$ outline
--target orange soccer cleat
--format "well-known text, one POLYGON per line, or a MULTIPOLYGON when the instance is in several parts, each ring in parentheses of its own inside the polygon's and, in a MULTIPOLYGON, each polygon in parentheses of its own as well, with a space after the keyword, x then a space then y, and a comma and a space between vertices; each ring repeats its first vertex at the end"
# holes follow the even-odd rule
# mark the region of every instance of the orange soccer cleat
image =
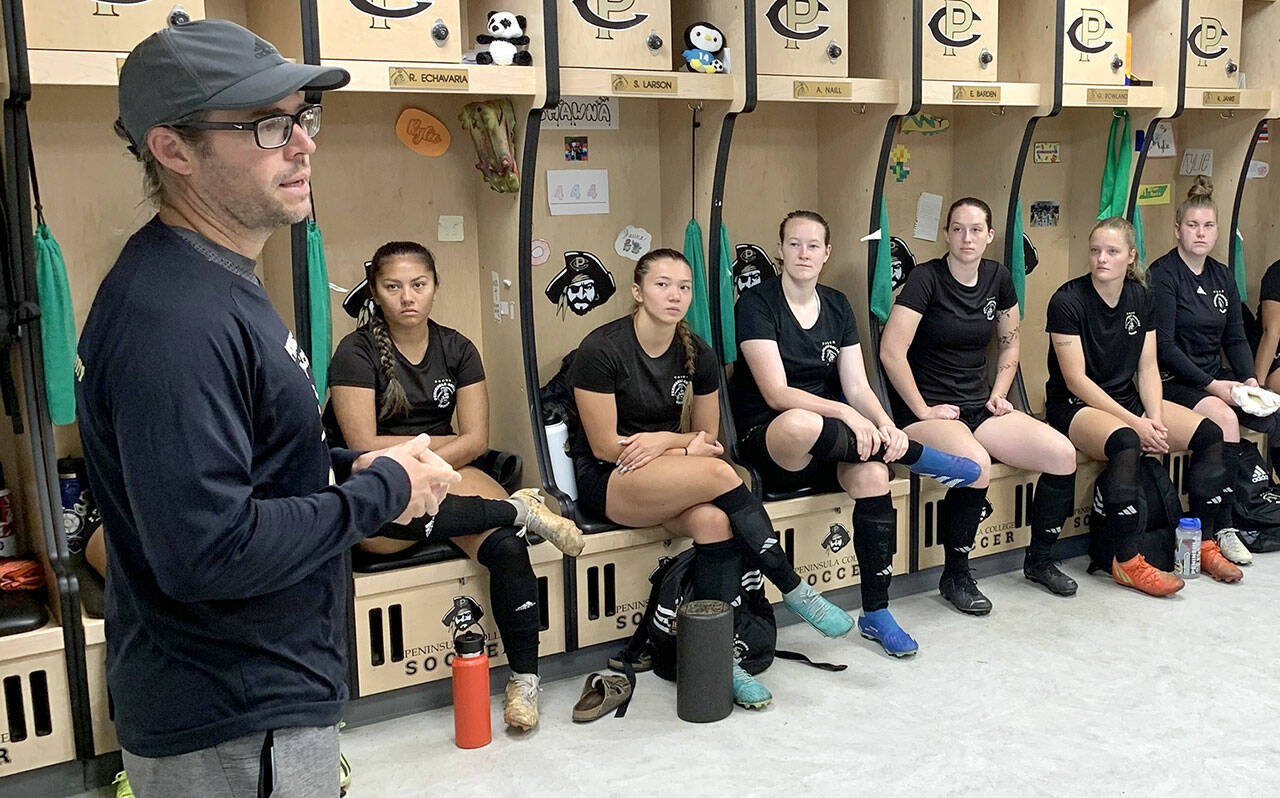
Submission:
POLYGON ((1122 563, 1113 558, 1112 574, 1114 581, 1119 584, 1158 597, 1167 596, 1177 592, 1185 586, 1184 580, 1176 575, 1162 571, 1149 564, 1142 555, 1140 554, 1122 563))
POLYGON ((1209 574, 1217 581, 1232 583, 1242 581, 1243 573, 1241 569, 1227 559, 1222 553, 1216 540, 1202 541, 1200 559, 1202 572, 1209 574))

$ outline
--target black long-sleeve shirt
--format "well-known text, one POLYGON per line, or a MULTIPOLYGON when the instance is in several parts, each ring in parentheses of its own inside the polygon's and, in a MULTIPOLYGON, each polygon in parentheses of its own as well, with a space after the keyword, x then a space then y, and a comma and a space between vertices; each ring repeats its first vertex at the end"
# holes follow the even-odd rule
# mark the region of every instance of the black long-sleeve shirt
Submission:
POLYGON ((1254 376, 1253 357, 1244 331, 1240 299, 1233 277, 1226 266, 1207 256, 1201 275, 1194 274, 1174 248, 1150 265, 1149 276, 1154 295, 1158 358, 1161 369, 1169 378, 1200 388, 1225 375, 1222 361, 1224 351, 1235 379, 1244 380, 1254 376))
POLYGON ((98 292, 79 344, 77 395, 89 480, 102 513, 108 548, 106 590, 107 675, 120 741, 131 753, 153 757, 185 753, 257 731, 290 726, 322 726, 337 722, 347 696, 343 551, 402 512, 411 492, 405 469, 383 457, 339 487, 331 485, 331 459, 307 360, 260 286, 212 261, 155 218, 131 238, 98 292))

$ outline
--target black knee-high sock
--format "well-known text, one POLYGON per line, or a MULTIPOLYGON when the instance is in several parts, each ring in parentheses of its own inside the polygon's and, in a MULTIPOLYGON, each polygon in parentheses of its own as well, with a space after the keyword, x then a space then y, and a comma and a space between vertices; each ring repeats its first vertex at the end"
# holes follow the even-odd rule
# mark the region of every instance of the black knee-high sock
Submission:
POLYGON ((965 487, 949 489, 938 506, 939 523, 945 554, 944 577, 968 572, 968 556, 973 547, 988 488, 965 487))
POLYGON ((738 545, 731 539, 712 543, 694 543, 695 557, 693 563, 692 598, 696 600, 700 599, 719 600, 731 605, 739 598, 742 573, 742 556, 738 545))
POLYGON ((711 503, 726 513, 736 542, 742 550, 748 564, 759 568, 764 576, 785 594, 797 587, 801 581, 785 555, 761 502, 742 484, 713 499, 711 503))
MULTIPOLYGON (((862 458, 857 451, 857 441, 851 429, 841 420, 824 416, 822 430, 809 451, 814 458, 823 462, 883 462, 883 447, 869 458, 862 458)), ((923 451, 922 445, 914 441, 910 441, 905 454, 895 462, 908 467, 919 460, 923 451)))
POLYGON ((527 544, 514 526, 503 526, 493 531, 481 544, 477 553, 477 560, 489 570, 490 594, 492 612, 507 655, 511 670, 516 673, 538 674, 538 640, 540 625, 539 600, 537 580, 530 562, 527 544))
POLYGON ((1140 487, 1141 440, 1133 428, 1123 427, 1108 437, 1104 449, 1108 463, 1106 471, 1098 484, 1104 507, 1108 531, 1114 542, 1115 560, 1126 562, 1140 553, 1140 515, 1137 503, 1140 487))
POLYGON ((1197 428, 1189 443, 1191 455, 1186 481, 1191 515, 1200 519, 1203 540, 1214 540, 1218 523, 1224 511, 1224 499, 1223 490, 1227 477, 1224 467, 1224 444, 1220 427, 1213 421, 1205 419, 1197 428))
POLYGON ((442 501, 438 513, 434 516, 424 516, 414 519, 407 524, 388 523, 380 531, 381 535, 397 539, 417 541, 432 537, 441 539, 477 533, 503 526, 514 525, 517 518, 516 507, 508 501, 475 496, 455 495, 450 494, 442 501))
POLYGON ((896 550, 896 516, 889 493, 879 496, 856 499, 852 517, 854 536, 854 547, 859 567, 863 613, 875 612, 888 606, 888 591, 892 575, 892 560, 896 550))
POLYGON ((1037 482, 1030 515, 1031 539, 1026 555, 1027 563, 1040 563, 1050 559, 1052 548, 1062 530, 1065 520, 1072 512, 1075 493, 1075 472, 1065 475, 1043 473, 1037 482))

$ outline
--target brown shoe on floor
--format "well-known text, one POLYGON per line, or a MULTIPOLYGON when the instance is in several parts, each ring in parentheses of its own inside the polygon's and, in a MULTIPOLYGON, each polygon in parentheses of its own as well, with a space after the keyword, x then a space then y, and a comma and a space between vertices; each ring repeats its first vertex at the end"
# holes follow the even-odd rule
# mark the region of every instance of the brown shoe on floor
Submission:
POLYGON ((597 719, 625 704, 631 697, 633 689, 627 678, 621 675, 593 673, 588 676, 580 698, 572 710, 572 718, 574 722, 589 722, 597 719))

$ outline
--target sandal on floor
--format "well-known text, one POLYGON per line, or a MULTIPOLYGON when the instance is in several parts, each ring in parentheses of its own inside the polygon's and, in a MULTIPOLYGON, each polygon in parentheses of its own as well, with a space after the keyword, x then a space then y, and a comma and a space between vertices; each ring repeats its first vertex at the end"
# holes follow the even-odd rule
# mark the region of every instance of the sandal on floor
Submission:
POLYGON ((632 695, 633 686, 625 676, 610 674, 593 673, 588 676, 580 698, 573 708, 572 715, 573 722, 588 722, 593 721, 616 709, 624 710, 632 695))

